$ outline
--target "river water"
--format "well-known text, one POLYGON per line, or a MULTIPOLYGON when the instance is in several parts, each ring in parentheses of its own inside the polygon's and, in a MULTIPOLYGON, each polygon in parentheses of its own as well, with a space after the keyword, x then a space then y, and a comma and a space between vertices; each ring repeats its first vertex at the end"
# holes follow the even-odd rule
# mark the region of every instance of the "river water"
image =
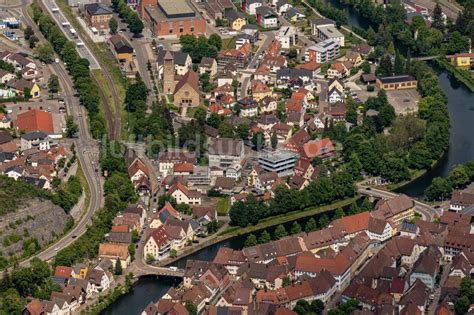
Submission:
MULTIPOLYGON (((438 75, 440 84, 447 96, 451 122, 450 141, 450 146, 448 151, 435 167, 424 175, 411 183, 399 189, 398 191, 419 198, 435 176, 446 176, 452 166, 474 158, 474 94, 445 71, 440 71, 438 75)), ((144 277, 139 280, 130 293, 122 297, 101 314, 105 315, 126 314, 139 314, 151 301, 155 302, 163 296, 170 287, 179 284, 177 279, 165 277, 144 277)), ((229 247, 235 249, 242 249, 246 236, 242 235, 214 245, 197 252, 190 256, 177 262, 175 266, 184 267, 187 259, 212 260, 220 247, 229 247)), ((329 0, 328 3, 346 11, 349 25, 367 29, 370 24, 367 20, 359 16, 355 10, 341 4, 336 0, 329 0)), ((303 225, 307 218, 298 222, 303 225)), ((288 231, 291 223, 285 225, 288 231)))

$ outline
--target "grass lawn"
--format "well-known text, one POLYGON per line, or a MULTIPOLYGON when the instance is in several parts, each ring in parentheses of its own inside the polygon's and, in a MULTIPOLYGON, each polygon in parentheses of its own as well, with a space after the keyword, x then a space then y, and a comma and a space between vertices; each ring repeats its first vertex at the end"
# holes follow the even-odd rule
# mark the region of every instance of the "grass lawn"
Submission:
POLYGON ((234 37, 230 37, 232 38, 223 38, 222 41, 222 46, 221 50, 229 49, 234 48, 235 48, 236 44, 236 38, 234 37))
POLYGON ((227 196, 220 198, 217 204, 217 212, 219 216, 223 216, 227 215, 227 212, 229 204, 229 197, 227 196))
POLYGON ((114 102, 114 98, 113 97, 112 92, 101 70, 91 70, 91 71, 96 79, 100 85, 102 90, 107 98, 108 102, 110 106, 111 113, 115 113, 115 106, 113 106, 114 102))

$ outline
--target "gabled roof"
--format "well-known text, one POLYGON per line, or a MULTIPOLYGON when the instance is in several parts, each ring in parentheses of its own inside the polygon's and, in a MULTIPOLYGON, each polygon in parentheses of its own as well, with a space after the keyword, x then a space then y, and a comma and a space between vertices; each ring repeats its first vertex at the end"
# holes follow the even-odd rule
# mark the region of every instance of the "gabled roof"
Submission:
POLYGON ((186 85, 188 85, 193 89, 199 94, 200 93, 199 88, 199 78, 198 74, 191 69, 177 82, 174 93, 178 93, 181 88, 182 88, 186 85))
POLYGON ((111 9, 100 3, 93 3, 89 4, 86 4, 85 6, 85 10, 91 15, 106 15, 111 14, 113 13, 111 9))
POLYGON ((52 133, 54 132, 52 116, 51 113, 46 112, 35 109, 33 109, 26 112, 19 114, 17 117, 16 125, 18 130, 27 132, 38 131, 42 131, 46 133, 52 133))

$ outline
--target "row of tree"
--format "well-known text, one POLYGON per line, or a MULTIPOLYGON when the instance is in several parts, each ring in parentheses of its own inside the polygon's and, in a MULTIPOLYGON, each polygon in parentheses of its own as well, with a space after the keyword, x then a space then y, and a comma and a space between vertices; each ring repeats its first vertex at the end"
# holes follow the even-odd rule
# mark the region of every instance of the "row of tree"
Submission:
POLYGON ((126 168, 123 156, 124 149, 121 144, 114 142, 107 142, 101 156, 101 161, 102 169, 107 171, 108 175, 105 182, 104 187, 105 203, 104 208, 98 210, 94 216, 92 222, 87 228, 86 232, 70 245, 60 250, 55 258, 54 265, 60 265, 71 266, 77 262, 81 262, 85 259, 91 259, 97 257, 99 245, 103 241, 104 235, 110 231, 113 219, 117 213, 125 209, 129 203, 135 202, 137 198, 136 194, 126 172, 126 168))
POLYGON ((446 178, 441 177, 437 177, 433 179, 431 184, 425 191, 425 196, 427 200, 435 201, 436 200, 443 200, 450 199, 452 193, 454 189, 461 189, 466 187, 469 183, 474 182, 474 159, 462 165, 457 165, 451 170, 446 178))
POLYGON ((268 202, 264 202, 261 198, 257 199, 254 195, 249 195, 245 201, 237 201, 231 208, 229 214, 231 220, 231 224, 243 227, 256 224, 262 219, 268 217, 287 213, 292 211, 329 204, 333 202, 354 196, 356 191, 352 176, 346 171, 333 172, 330 176, 324 176, 313 181, 307 187, 300 191, 293 189, 289 189, 284 184, 276 188, 274 198, 268 202))
POLYGON ((80 103, 87 108, 89 115, 89 119, 91 134, 97 139, 105 133, 105 122, 99 113, 99 95, 97 87, 92 80, 89 68, 89 60, 80 58, 76 50, 75 44, 64 36, 61 30, 51 17, 45 15, 37 3, 32 3, 33 13, 33 19, 38 26, 41 32, 51 44, 54 50, 60 57, 67 66, 69 73, 73 77, 74 86, 80 95, 80 103))
MULTIPOLYGON (((277 226, 273 232, 273 240, 277 240, 290 235, 298 234, 304 231, 307 233, 326 228, 331 221, 342 218, 347 215, 353 215, 358 213, 372 210, 373 206, 368 199, 364 199, 359 206, 357 202, 353 202, 348 212, 341 208, 336 209, 331 219, 327 214, 323 214, 317 221, 312 217, 305 222, 304 228, 296 221, 293 222, 289 231, 281 224, 277 226)), ((251 233, 246 239, 244 246, 247 247, 253 246, 270 242, 272 238, 270 234, 267 230, 264 230, 259 237, 251 233)))
MULTIPOLYGON (((118 12, 120 17, 127 23, 130 31, 136 36, 142 33, 144 25, 141 19, 136 11, 132 10, 125 0, 112 0, 112 5, 114 10, 118 12)), ((116 30, 116 25, 112 21, 111 30, 112 34, 114 29, 116 30)))

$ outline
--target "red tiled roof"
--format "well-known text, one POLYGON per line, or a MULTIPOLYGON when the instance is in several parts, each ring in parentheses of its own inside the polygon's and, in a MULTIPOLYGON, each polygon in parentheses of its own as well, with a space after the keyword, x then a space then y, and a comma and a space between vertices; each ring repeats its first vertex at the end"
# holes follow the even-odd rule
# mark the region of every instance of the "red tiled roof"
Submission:
POLYGON ((123 233, 125 232, 129 232, 129 226, 127 225, 114 225, 116 226, 112 226, 111 231, 112 232, 119 232, 123 233))
POLYGON ((26 132, 38 131, 42 131, 48 133, 52 133, 54 132, 52 116, 51 113, 46 112, 35 109, 22 113, 17 116, 16 126, 18 130, 26 132))
POLYGON ((73 270, 71 267, 63 266, 57 266, 56 265, 55 272, 54 276, 63 278, 67 278, 71 277, 71 274, 73 270))
POLYGON ((330 139, 328 138, 323 138, 325 139, 311 141, 303 145, 302 150, 307 158, 312 158, 316 156, 324 156, 328 154, 332 154, 334 151, 334 147, 330 139))
POLYGON ((180 163, 178 164, 174 164, 173 167, 173 172, 187 172, 192 173, 193 171, 194 165, 191 163, 180 163))

